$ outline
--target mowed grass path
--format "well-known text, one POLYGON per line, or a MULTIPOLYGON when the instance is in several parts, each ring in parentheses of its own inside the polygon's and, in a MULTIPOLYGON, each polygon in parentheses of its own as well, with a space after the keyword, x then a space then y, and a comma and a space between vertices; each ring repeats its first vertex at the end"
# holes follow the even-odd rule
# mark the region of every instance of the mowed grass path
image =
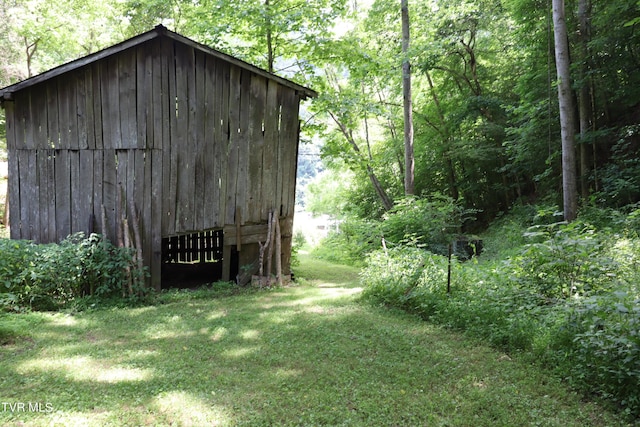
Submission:
POLYGON ((163 304, 131 309, 103 309, 73 315, 59 314, 32 315, 25 320, 34 323, 29 337, 0 348, 0 403, 39 403, 42 412, 14 411, 0 408, 0 425, 175 426, 308 426, 599 426, 621 425, 622 421, 593 403, 585 402, 539 370, 447 330, 440 329, 403 313, 370 306, 358 300, 359 287, 356 269, 324 263, 304 256, 297 273, 302 283, 293 287, 212 298, 204 292, 175 294, 163 304))

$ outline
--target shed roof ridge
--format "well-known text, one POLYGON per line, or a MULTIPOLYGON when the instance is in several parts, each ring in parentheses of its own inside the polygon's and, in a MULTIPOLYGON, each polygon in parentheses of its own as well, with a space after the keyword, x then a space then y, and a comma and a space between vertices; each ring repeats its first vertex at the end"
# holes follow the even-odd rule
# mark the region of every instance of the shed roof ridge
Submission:
POLYGON ((318 96, 315 91, 292 81, 269 72, 245 61, 215 49, 168 29, 161 24, 150 30, 85 56, 70 61, 33 76, 0 89, 0 101, 10 100, 12 93, 29 87, 66 73, 77 69, 131 48, 158 37, 168 37, 178 42, 195 48, 205 53, 219 58, 292 88, 299 92, 303 98, 318 96))

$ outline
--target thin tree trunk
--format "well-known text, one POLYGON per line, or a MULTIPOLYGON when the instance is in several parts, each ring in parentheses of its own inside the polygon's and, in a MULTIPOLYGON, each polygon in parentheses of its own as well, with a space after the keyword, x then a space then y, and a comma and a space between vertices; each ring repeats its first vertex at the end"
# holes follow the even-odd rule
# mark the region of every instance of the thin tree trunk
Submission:
POLYGON ((556 64, 558 83, 558 93, 560 113, 562 148, 562 176, 564 216, 566 221, 573 221, 577 215, 577 190, 575 148, 575 129, 574 125, 575 113, 571 89, 570 62, 564 0, 553 0, 553 11, 554 31, 556 64))
POLYGON ((402 32, 402 49, 403 57, 402 66, 404 125, 405 166, 405 195, 413 195, 415 192, 415 182, 414 184, 415 169, 413 128, 412 105, 411 74, 411 66, 409 58, 410 34, 410 25, 408 5, 408 0, 401 0, 402 32))
POLYGON ((274 73, 274 59, 273 42, 272 38, 273 38, 271 21, 270 0, 265 0, 264 6, 265 4, 266 28, 266 32, 267 54, 268 70, 270 73, 274 73))
MULTIPOLYGON (((393 207, 393 203, 379 181, 373 169, 370 164, 370 160, 364 159, 368 176, 385 210, 388 211, 393 207)), ((362 159, 363 155, 357 143, 354 138, 352 133, 338 118, 333 112, 329 111, 329 114, 340 129, 343 135, 355 151, 362 159)))
POLYGON ((591 127, 591 100, 589 70, 589 50, 588 46, 590 39, 590 27, 589 23, 591 7, 590 0, 580 0, 578 7, 580 50, 580 90, 578 98, 579 121, 581 142, 580 145, 580 173, 581 195, 583 199, 589 198, 589 152, 586 140, 591 127))

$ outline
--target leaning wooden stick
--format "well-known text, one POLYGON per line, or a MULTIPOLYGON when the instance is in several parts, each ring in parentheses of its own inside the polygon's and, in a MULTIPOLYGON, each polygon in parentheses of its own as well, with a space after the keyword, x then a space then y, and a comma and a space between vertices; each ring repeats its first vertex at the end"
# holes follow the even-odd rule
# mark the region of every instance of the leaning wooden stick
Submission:
POLYGON ((271 285, 272 260, 273 256, 274 248, 275 232, 271 230, 275 226, 275 222, 276 216, 274 211, 270 215, 269 229, 268 233, 270 234, 268 252, 267 265, 267 269, 266 273, 267 277, 267 286, 271 285))
MULTIPOLYGON (((136 209, 135 202, 131 196, 129 199, 129 208, 131 212, 132 218, 133 223, 132 223, 134 234, 136 254, 136 263, 138 270, 136 276, 136 281, 142 281, 143 277, 142 273, 144 267, 142 249, 142 242, 140 230, 139 217, 138 211, 136 209)), ((143 283, 139 283, 139 285, 143 285, 143 283)))
POLYGON ((277 281, 279 286, 283 286, 282 271, 282 242, 280 226, 279 219, 276 215, 275 220, 275 229, 276 233, 275 242, 276 248, 275 246, 276 256, 276 267, 277 281))

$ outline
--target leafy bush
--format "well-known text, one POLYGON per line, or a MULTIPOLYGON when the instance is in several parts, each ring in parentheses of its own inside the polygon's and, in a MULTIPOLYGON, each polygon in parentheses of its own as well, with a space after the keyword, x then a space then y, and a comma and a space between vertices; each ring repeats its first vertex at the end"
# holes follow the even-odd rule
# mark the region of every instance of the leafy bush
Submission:
POLYGON ((0 306, 6 310, 21 311, 26 309, 47 310, 57 309, 83 295, 93 295, 97 297, 107 297, 118 293, 127 279, 127 267, 131 265, 132 255, 129 250, 115 247, 95 233, 87 237, 81 233, 70 236, 59 244, 38 245, 28 241, 19 241, 0 239, 0 251, 3 255, 0 259, 0 306))
POLYGON ((473 212, 463 208, 451 198, 444 196, 434 196, 430 198, 409 197, 399 200, 390 211, 384 214, 382 220, 365 220, 351 218, 341 223, 338 231, 330 234, 313 252, 316 257, 330 261, 351 265, 361 265, 369 253, 382 248, 384 239, 387 245, 407 244, 428 250, 433 253, 447 254, 448 246, 454 236, 459 233, 462 223, 468 219, 473 212))
POLYGON ((436 195, 430 198, 419 198, 409 197, 399 200, 392 209, 384 215, 381 225, 381 231, 386 240, 395 243, 408 243, 425 248, 434 253, 446 254, 453 236, 459 233, 463 223, 472 212, 464 209, 450 197, 436 195))
POLYGON ((618 264, 606 254, 604 241, 600 238, 593 227, 580 221, 576 221, 569 224, 563 222, 531 227, 525 235, 535 242, 526 245, 520 255, 510 260, 509 264, 513 269, 515 282, 526 288, 532 288, 547 298, 567 298, 579 295, 589 295, 595 292, 609 291, 616 283, 611 279, 615 278, 618 264))
POLYGON ((381 241, 382 237, 379 227, 379 222, 373 221, 353 219, 349 219, 341 223, 338 231, 331 232, 321 243, 313 249, 313 255, 320 259, 347 265, 361 265, 369 252, 381 247, 381 241))
POLYGON ((562 356, 559 361, 569 379, 576 385, 617 402, 624 408, 627 413, 636 415, 640 414, 640 335, 640 301, 635 290, 619 291, 579 300, 565 308, 566 312, 564 330, 572 332, 572 340, 559 349, 562 356))
POLYGON ((397 247, 386 250, 373 251, 367 258, 367 267, 361 272, 361 280, 367 285, 364 291, 364 296, 373 298, 386 304, 410 308, 411 302, 416 295, 425 293, 421 290, 425 288, 430 292, 436 292, 439 287, 442 293, 446 292, 447 268, 446 259, 419 248, 405 247, 397 247))
MULTIPOLYGON (((464 331, 508 352, 525 352, 533 359, 557 370, 558 374, 586 392, 594 393, 616 402, 631 416, 640 416, 640 281, 640 241, 637 234, 637 210, 627 215, 615 216, 620 222, 614 229, 599 230, 582 219, 569 224, 550 221, 554 216, 535 217, 532 221, 536 225, 526 231, 530 242, 517 251, 509 247, 507 259, 501 260, 498 253, 488 260, 475 259, 462 263, 453 259, 451 265, 451 293, 446 294, 447 258, 414 247, 395 247, 386 251, 378 250, 369 255, 361 276, 364 287, 363 295, 373 301, 411 311, 433 322, 464 331)), ((505 225, 511 229, 514 225, 505 220, 505 225)))

